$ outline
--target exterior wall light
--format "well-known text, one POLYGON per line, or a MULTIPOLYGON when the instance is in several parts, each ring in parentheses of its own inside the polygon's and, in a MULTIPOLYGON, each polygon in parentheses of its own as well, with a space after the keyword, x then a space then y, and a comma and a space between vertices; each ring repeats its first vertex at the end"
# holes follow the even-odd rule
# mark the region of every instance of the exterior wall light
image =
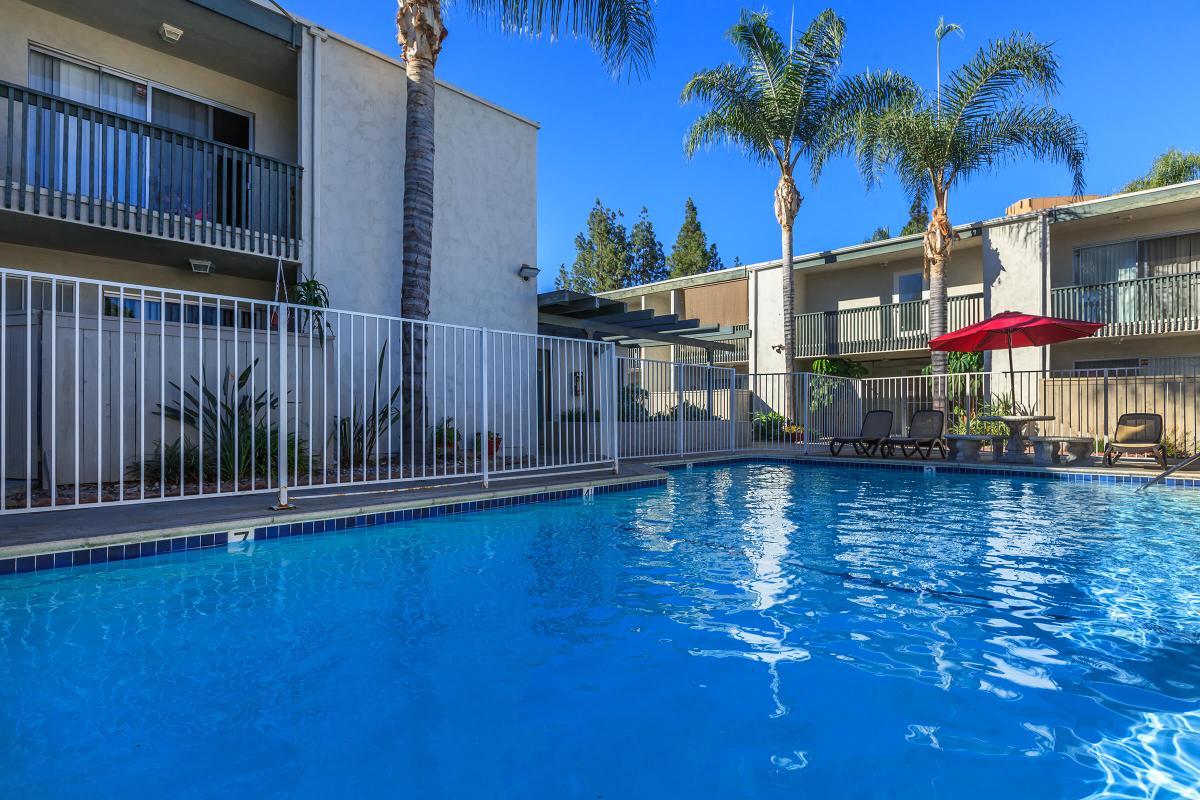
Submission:
POLYGON ((192 271, 199 274, 208 274, 212 272, 213 267, 213 263, 211 260, 189 259, 192 271))
POLYGON ((526 263, 522 263, 517 273, 524 281, 528 282, 531 278, 535 278, 540 273, 540 269, 532 266, 526 263))
POLYGON ((163 22, 158 29, 158 33, 164 42, 171 44, 177 43, 182 37, 184 33, 182 29, 169 24, 170 23, 163 22))

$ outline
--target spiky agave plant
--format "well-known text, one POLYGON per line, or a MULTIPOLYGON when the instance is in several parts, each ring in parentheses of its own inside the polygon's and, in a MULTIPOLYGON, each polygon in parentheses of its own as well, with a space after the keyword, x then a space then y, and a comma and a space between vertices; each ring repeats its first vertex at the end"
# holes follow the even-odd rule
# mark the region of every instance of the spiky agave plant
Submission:
MULTIPOLYGON (((142 462, 147 479, 170 483, 204 480, 211 483, 273 477, 278 469, 278 396, 265 389, 255 395, 248 388, 252 374, 260 360, 256 359, 237 375, 226 371, 216 392, 194 375, 191 379, 193 389, 184 391, 178 383, 170 382, 174 394, 182 395, 182 402, 172 405, 159 404, 154 413, 179 424, 182 434, 173 442, 157 442, 155 454, 142 462)), ((293 431, 288 434, 286 446, 288 472, 307 472, 311 463, 307 441, 293 431)))

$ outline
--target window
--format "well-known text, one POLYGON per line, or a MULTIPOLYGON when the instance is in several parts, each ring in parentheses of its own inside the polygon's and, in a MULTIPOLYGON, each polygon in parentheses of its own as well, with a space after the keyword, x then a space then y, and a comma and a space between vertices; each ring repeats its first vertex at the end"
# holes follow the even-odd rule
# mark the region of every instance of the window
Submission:
POLYGON ((1085 318, 1113 322, 1129 322, 1145 319, 1166 319, 1187 314, 1200 305, 1200 282, 1191 277, 1160 281, 1150 285, 1131 282, 1143 278, 1168 278, 1200 272, 1200 233, 1188 233, 1079 248, 1074 251, 1074 279, 1076 285, 1085 287, 1083 301, 1085 318))
POLYGON ((923 307, 918 301, 922 300, 925 286, 924 277, 921 271, 914 272, 899 273, 894 276, 894 289, 893 298, 894 302, 906 304, 896 308, 898 328, 900 332, 913 332, 925 330, 923 307))
POLYGON ((55 305, 51 299, 57 294, 57 311, 61 313, 74 313, 74 299, 75 286, 67 282, 59 282, 55 284, 48 280, 40 279, 25 280, 21 278, 10 277, 5 279, 7 285, 5 295, 7 312, 50 311, 55 305), (32 302, 27 302, 27 295, 31 298, 32 302))
POLYGON ((1200 272, 1200 233, 1190 233, 1077 248, 1074 253, 1074 284, 1087 285, 1145 278, 1200 272))
MULTIPOLYGON (((29 116, 27 167, 33 183, 44 188, 74 191, 78 185, 81 195, 98 199, 103 188, 104 200, 204 219, 206 212, 226 224, 242 225, 245 212, 246 173, 242 162, 221 152, 205 153, 186 140, 165 140, 128 131, 118 124, 95 125, 72 108, 62 111, 43 109, 29 116)), ((210 140, 243 150, 252 149, 253 116, 216 103, 34 45, 29 56, 30 88, 157 125, 196 138, 210 140)))

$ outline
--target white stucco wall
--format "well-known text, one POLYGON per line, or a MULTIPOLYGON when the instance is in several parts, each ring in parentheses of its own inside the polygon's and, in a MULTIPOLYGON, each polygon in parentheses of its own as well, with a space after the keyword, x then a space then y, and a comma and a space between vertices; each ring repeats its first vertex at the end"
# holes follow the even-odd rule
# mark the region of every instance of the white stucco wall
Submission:
MULTIPOLYGON (((401 64, 334 36, 308 37, 302 73, 302 98, 310 105, 302 120, 305 153, 319 160, 308 179, 318 207, 305 214, 316 275, 329 287, 333 306, 398 316, 400 310, 404 147, 405 74, 401 64)), ((430 319, 441 322, 528 332, 536 331, 536 281, 523 281, 515 274, 523 262, 536 267, 536 125, 447 86, 438 85, 435 107, 435 211, 430 319)))

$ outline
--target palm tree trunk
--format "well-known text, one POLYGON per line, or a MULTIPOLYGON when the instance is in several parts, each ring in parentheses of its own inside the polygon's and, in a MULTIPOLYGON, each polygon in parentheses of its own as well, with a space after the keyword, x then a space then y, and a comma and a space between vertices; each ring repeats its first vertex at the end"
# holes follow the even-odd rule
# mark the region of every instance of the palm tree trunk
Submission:
MULTIPOLYGON (((936 205, 924 236, 925 265, 929 288, 928 315, 928 333, 930 340, 947 333, 947 302, 946 269, 949 263, 952 243, 955 236, 946 212, 945 195, 935 195, 936 205)), ((943 376, 947 373, 948 354, 944 351, 930 351, 933 377, 933 399, 935 409, 947 411, 946 381, 943 376)))
MULTIPOLYGON (((435 66, 446 32, 441 20, 440 0, 398 0, 397 24, 398 40, 403 47, 407 75, 405 144, 401 316, 411 320, 426 320, 429 316, 434 205, 434 138, 435 66)), ((415 323, 401 326, 406 333, 403 340, 404 396, 408 399, 404 428, 409 443, 405 450, 412 461, 419 457, 415 448, 426 426, 424 386, 426 326, 415 323)))
POLYGON ((794 220, 798 212, 802 199, 797 190, 795 182, 791 175, 784 173, 780 178, 775 191, 775 213, 781 228, 782 263, 782 306, 784 373, 784 400, 785 416, 798 425, 802 415, 796 403, 792 374, 795 370, 793 254, 794 220))

